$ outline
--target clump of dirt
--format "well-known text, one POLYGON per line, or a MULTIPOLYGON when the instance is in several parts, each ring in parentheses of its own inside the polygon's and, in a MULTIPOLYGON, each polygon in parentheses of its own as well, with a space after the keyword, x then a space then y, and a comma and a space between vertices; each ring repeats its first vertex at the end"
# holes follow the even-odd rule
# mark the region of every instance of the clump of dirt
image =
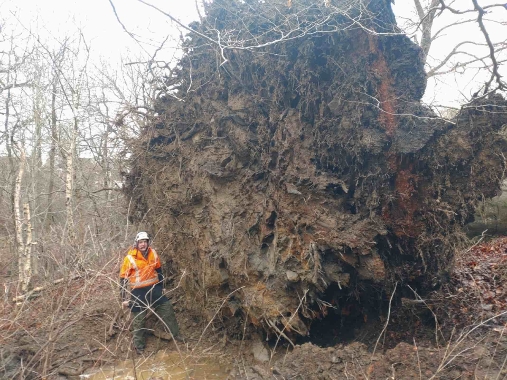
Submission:
POLYGON ((196 33, 186 36, 184 55, 154 101, 154 109, 143 137, 133 143, 132 161, 126 191, 134 207, 133 219, 146 223, 164 245, 159 253, 175 271, 185 271, 185 308, 208 318, 226 298, 221 314, 233 336, 243 324, 292 341, 308 336, 312 326, 333 310, 365 320, 370 314, 366 307, 349 314, 350 303, 383 305, 396 284, 410 284, 419 291, 436 288, 448 277, 454 254, 466 240, 461 227, 472 218, 478 200, 495 195, 505 168, 505 140, 496 132, 507 122, 506 103, 499 95, 467 105, 453 122, 443 121, 419 103, 426 81, 419 48, 405 36, 398 33, 387 0, 349 2, 338 0, 316 4, 312 1, 278 2, 217 0, 208 4, 203 22, 191 24, 196 33), (294 38, 281 38, 294 28, 294 38))
MULTIPOLYGON (((448 348, 422 347, 414 344, 400 343, 395 348, 387 350, 383 353, 373 353, 364 345, 360 343, 353 343, 345 346, 341 345, 325 349, 309 344, 299 346, 282 360, 276 363, 272 371, 273 378, 300 378, 316 380, 348 378, 369 379, 441 379, 470 379, 503 377, 507 371, 501 368, 503 358, 507 352, 507 339, 502 339, 500 347, 493 344, 488 349, 485 345, 477 346, 475 342, 467 341, 468 345, 464 345, 460 347, 452 346, 448 348)), ((246 371, 242 374, 237 371, 229 378, 234 379, 243 379, 246 371)), ((497 339, 494 343, 500 343, 497 339)))
MULTIPOLYGON (((271 351, 279 351, 271 360, 269 366, 249 365, 238 366, 231 372, 229 379, 301 378, 308 379, 339 379, 343 378, 386 379, 390 378, 411 379, 415 378, 426 379, 498 379, 507 376, 507 309, 504 278, 507 273, 507 238, 503 237, 474 245, 457 255, 457 262, 446 283, 438 289, 422 296, 410 287, 397 289, 401 297, 395 298, 392 306, 376 324, 373 320, 353 332, 348 344, 343 342, 326 347, 309 343, 298 345, 291 351, 271 346, 271 351)), ((332 335, 334 330, 328 329, 327 334, 332 335)))
MULTIPOLYGON (((440 288, 421 297, 414 291, 410 298, 401 298, 400 303, 388 312, 389 320, 377 325, 374 339, 364 340, 368 344, 356 342, 347 345, 339 344, 332 347, 324 348, 309 344, 296 347, 292 352, 277 360, 273 367, 273 374, 289 378, 303 377, 309 379, 359 378, 378 379, 396 378, 407 379, 417 378, 450 379, 504 378, 507 374, 507 302, 504 278, 507 274, 507 238, 503 237, 475 245, 457 255, 457 262, 448 282, 440 288)), ((231 378, 242 378, 238 368, 231 378)), ((248 367, 243 373, 253 371, 248 367)), ((361 340, 361 333, 354 338, 361 340)))

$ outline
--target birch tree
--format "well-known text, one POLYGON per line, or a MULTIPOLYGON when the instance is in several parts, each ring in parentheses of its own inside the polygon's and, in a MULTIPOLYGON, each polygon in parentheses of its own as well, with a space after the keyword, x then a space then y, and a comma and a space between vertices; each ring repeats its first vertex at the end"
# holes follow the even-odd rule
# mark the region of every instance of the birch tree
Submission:
POLYGON ((79 30, 55 37, 32 25, 20 23, 22 16, 10 18, 8 27, 1 25, 0 32, 0 159, 3 184, 0 199, 2 203, 0 226, 3 232, 0 237, 6 244, 0 255, 9 254, 9 261, 0 271, 0 278, 11 275, 13 284, 19 283, 22 292, 30 288, 30 278, 36 286, 41 281, 64 276, 78 267, 82 269, 109 258, 112 247, 117 248, 125 233, 124 201, 121 195, 118 171, 125 156, 119 135, 131 135, 114 121, 122 100, 119 95, 131 80, 117 73, 106 79, 101 71, 107 68, 114 72, 116 68, 90 64, 91 48, 83 32, 79 30), (97 255, 82 254, 93 250, 97 255))
POLYGON ((20 207, 21 201, 21 187, 25 171, 26 157, 25 149, 21 144, 13 143, 19 153, 18 173, 15 181, 14 200, 14 213, 17 251, 18 255, 18 277, 22 292, 25 293, 28 289, 32 276, 32 228, 29 203, 23 203, 23 214, 20 207))
POLYGON ((20 100, 23 88, 30 88, 32 84, 29 75, 23 72, 28 59, 32 52, 27 48, 29 44, 24 35, 12 33, 2 41, 7 49, 1 52, 0 67, 0 94, 3 98, 4 134, 5 149, 8 158, 10 177, 10 190, 12 225, 14 232, 17 257, 17 265, 18 281, 23 291, 27 290, 32 276, 32 257, 31 253, 32 241, 32 228, 25 228, 30 222, 30 211, 29 204, 23 200, 22 185, 25 172, 26 158, 26 152, 23 143, 18 143, 17 138, 23 139, 25 134, 24 128, 28 123, 24 105, 20 100), (23 201, 23 215, 20 207, 23 201))
MULTIPOLYGON (((67 110, 71 114, 65 130, 66 138, 66 145, 60 140, 60 150, 66 164, 65 185, 66 232, 69 241, 73 244, 76 239, 76 234, 74 222, 74 203, 75 181, 75 171, 77 151, 77 143, 82 115, 86 106, 87 99, 88 81, 87 65, 89 58, 89 51, 85 41, 84 36, 80 33, 76 40, 75 46, 67 49, 67 54, 65 58, 64 65, 60 68, 55 68, 59 71, 56 76, 60 93, 67 110)), ((62 245, 66 234, 62 234, 62 245)))

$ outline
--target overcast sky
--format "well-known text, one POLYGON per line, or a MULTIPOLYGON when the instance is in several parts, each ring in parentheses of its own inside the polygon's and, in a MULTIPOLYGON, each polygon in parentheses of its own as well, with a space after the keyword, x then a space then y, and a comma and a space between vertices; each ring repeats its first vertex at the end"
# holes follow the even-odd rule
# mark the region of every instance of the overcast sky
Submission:
MULTIPOLYGON (((477 70, 478 64, 473 64, 464 72, 456 72, 430 78, 423 100, 428 103, 437 104, 444 104, 452 106, 459 106, 467 101, 489 77, 489 73, 477 70)), ((484 44, 485 40, 477 22, 457 24, 463 20, 477 17, 476 13, 469 13, 465 15, 455 15, 447 10, 441 17, 437 17, 433 26, 433 32, 451 24, 456 24, 451 28, 445 29, 441 36, 433 42, 428 59, 429 64, 434 66, 447 56, 457 43, 465 40, 484 44)), ((503 42, 505 47, 507 35, 507 9, 495 8, 487 12, 483 19, 493 42, 503 42)), ((393 7, 399 26, 408 18, 418 20, 412 0, 399 0, 393 7)), ((472 55, 485 56, 490 52, 484 46, 479 48, 471 44, 466 44, 459 49, 470 55, 459 55, 449 63, 463 62, 471 59, 472 55)), ((471 0, 459 0, 451 3, 457 9, 473 9, 473 4, 471 0)), ((493 0, 478 0, 480 6, 505 3, 503 1, 493 0)), ((500 70, 503 75, 507 77, 507 69, 503 63, 500 70)), ((505 51, 497 56, 502 59, 506 59, 507 55, 505 51)))
MULTIPOLYGON (((105 57, 112 62, 119 60, 122 54, 144 52, 150 55, 167 35, 171 34, 177 39, 180 33, 173 23, 165 16, 137 0, 112 0, 119 18, 127 28, 143 44, 139 44, 123 30, 114 13, 109 0, 0 0, 1 18, 6 19, 17 18, 22 25, 40 35, 60 37, 75 31, 77 27, 81 28, 86 38, 91 41, 92 48, 96 55, 105 57)), ((425 97, 426 102, 462 102, 464 97, 469 95, 477 89, 476 81, 482 79, 474 71, 464 75, 450 75, 430 81, 425 97)), ((186 24, 197 18, 195 0, 150 0, 150 3, 169 13, 186 24)), ((445 55, 455 40, 465 35, 480 37, 479 26, 467 24, 453 33, 448 33, 433 45, 430 58, 436 61, 445 55)), ((410 0, 398 0, 394 8, 399 23, 406 17, 416 17, 410 0)), ((507 37, 507 26, 495 25, 493 32, 507 37)), ((171 48, 177 44, 168 40, 164 57, 172 57, 171 48)), ((500 18, 507 19, 507 12, 499 10, 500 18)), ((481 4, 490 3, 495 0, 481 0, 481 4)))
MULTIPOLYGON (((95 53, 113 59, 128 51, 136 52, 143 49, 150 50, 150 44, 154 45, 164 39, 168 31, 176 30, 167 17, 157 12, 136 0, 113 0, 119 18, 128 29, 132 33, 147 46, 141 47, 124 30, 116 18, 109 0, 0 0, 0 7, 3 19, 11 19, 15 17, 27 28, 38 34, 60 37, 73 32, 78 28, 82 29, 86 38, 92 41, 91 45, 95 53)), ((151 3, 169 11, 187 24, 197 17, 195 6, 191 0, 153 0, 151 3)))

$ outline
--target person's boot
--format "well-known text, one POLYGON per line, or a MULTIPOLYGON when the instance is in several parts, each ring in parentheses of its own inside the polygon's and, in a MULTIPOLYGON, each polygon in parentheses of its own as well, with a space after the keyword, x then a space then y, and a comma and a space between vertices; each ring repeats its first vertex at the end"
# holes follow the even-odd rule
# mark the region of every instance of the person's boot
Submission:
POLYGON ((174 340, 180 343, 185 343, 185 340, 183 336, 181 335, 176 335, 175 337, 174 335, 174 340))
POLYGON ((135 347, 135 350, 138 355, 142 355, 144 352, 145 348, 143 347, 135 347))

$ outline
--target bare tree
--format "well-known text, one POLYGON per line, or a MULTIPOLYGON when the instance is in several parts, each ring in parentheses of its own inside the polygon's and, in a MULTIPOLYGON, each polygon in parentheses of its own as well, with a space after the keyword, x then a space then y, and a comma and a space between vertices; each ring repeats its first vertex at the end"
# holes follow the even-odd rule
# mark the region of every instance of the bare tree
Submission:
POLYGON ((505 90, 507 87, 501 73, 501 65, 507 61, 507 45, 505 40, 506 26, 504 20, 507 15, 507 8, 505 4, 484 0, 472 0, 456 2, 445 0, 412 0, 418 18, 401 18, 403 28, 416 39, 422 49, 427 68, 427 77, 432 77, 468 71, 473 71, 474 75, 483 72, 485 78, 481 89, 473 96, 478 96, 480 91, 484 94, 497 90, 505 90), (438 52, 433 52, 432 47, 437 40, 446 40, 446 49, 440 48, 438 52))
POLYGON ((54 205, 55 183, 55 170, 57 151, 59 145, 58 112, 58 106, 57 101, 60 85, 59 86, 63 61, 67 50, 67 40, 64 40, 55 51, 46 51, 49 57, 49 63, 51 68, 50 91, 50 118, 49 122, 50 136, 50 145, 48 155, 48 175, 47 202, 46 211, 44 215, 44 223, 45 228, 49 228, 54 221, 54 205))
MULTIPOLYGON (((66 124, 65 135, 66 145, 64 146, 61 140, 59 145, 61 154, 64 159, 66 164, 65 187, 66 227, 66 231, 70 242, 74 243, 76 239, 74 221, 74 202, 75 182, 74 184, 77 149, 77 142, 83 110, 87 102, 87 65, 89 57, 89 50, 87 46, 83 35, 79 33, 75 44, 71 50, 66 47, 66 40, 62 46, 61 52, 66 51, 67 55, 61 57, 62 61, 66 66, 59 67, 55 66, 57 86, 65 104, 66 110, 70 115, 66 124)), ((65 234, 62 234, 62 244, 63 240, 65 234)), ((54 118, 51 125, 54 126, 54 118)), ((54 86, 52 90, 56 90, 54 86)), ((52 134, 54 138, 53 130, 52 134)))
POLYGON ((19 152, 18 174, 15 180, 14 203, 14 213, 16 236, 16 240, 18 256, 18 277, 22 292, 27 292, 32 276, 32 257, 31 253, 32 241, 32 230, 30 212, 30 208, 28 203, 23 203, 23 217, 20 210, 21 196, 21 186, 25 170, 26 158, 25 148, 15 142, 14 145, 19 152))
POLYGON ((96 258, 102 260, 110 254, 110 249, 121 234, 113 231, 124 231, 123 198, 112 191, 121 189, 118 184, 122 145, 116 134, 114 121, 119 104, 115 81, 125 80, 121 76, 104 82, 98 67, 89 66, 90 47, 81 30, 58 39, 36 35, 37 31, 13 21, 12 29, 0 28, 0 112, 3 131, 0 137, 3 147, 0 160, 9 163, 0 169, 4 178, 2 190, 3 221, 0 226, 11 239, 10 255, 20 258, 2 271, 16 276, 22 291, 27 291, 32 277, 41 280, 37 273, 39 259, 42 276, 50 278, 71 272, 79 265, 96 258), (97 255, 82 255, 91 250, 97 255), (26 257, 32 257, 30 264, 26 257))
POLYGON ((32 87, 30 76, 23 72, 31 52, 25 45, 28 40, 23 36, 12 32, 9 36, 3 40, 7 49, 1 53, 0 68, 0 94, 4 99, 4 107, 3 111, 4 121, 4 140, 9 164, 10 196, 11 203, 12 227, 14 231, 16 247, 18 281, 23 291, 27 290, 32 276, 32 257, 31 253, 32 241, 32 231, 30 220, 30 210, 29 203, 23 199, 22 183, 24 177, 26 161, 26 152, 23 141, 19 143, 18 139, 23 140, 25 136, 25 128, 31 118, 20 99, 23 89, 32 87), (23 202, 24 218, 20 209, 23 202), (27 230, 26 225, 30 225, 27 230))

